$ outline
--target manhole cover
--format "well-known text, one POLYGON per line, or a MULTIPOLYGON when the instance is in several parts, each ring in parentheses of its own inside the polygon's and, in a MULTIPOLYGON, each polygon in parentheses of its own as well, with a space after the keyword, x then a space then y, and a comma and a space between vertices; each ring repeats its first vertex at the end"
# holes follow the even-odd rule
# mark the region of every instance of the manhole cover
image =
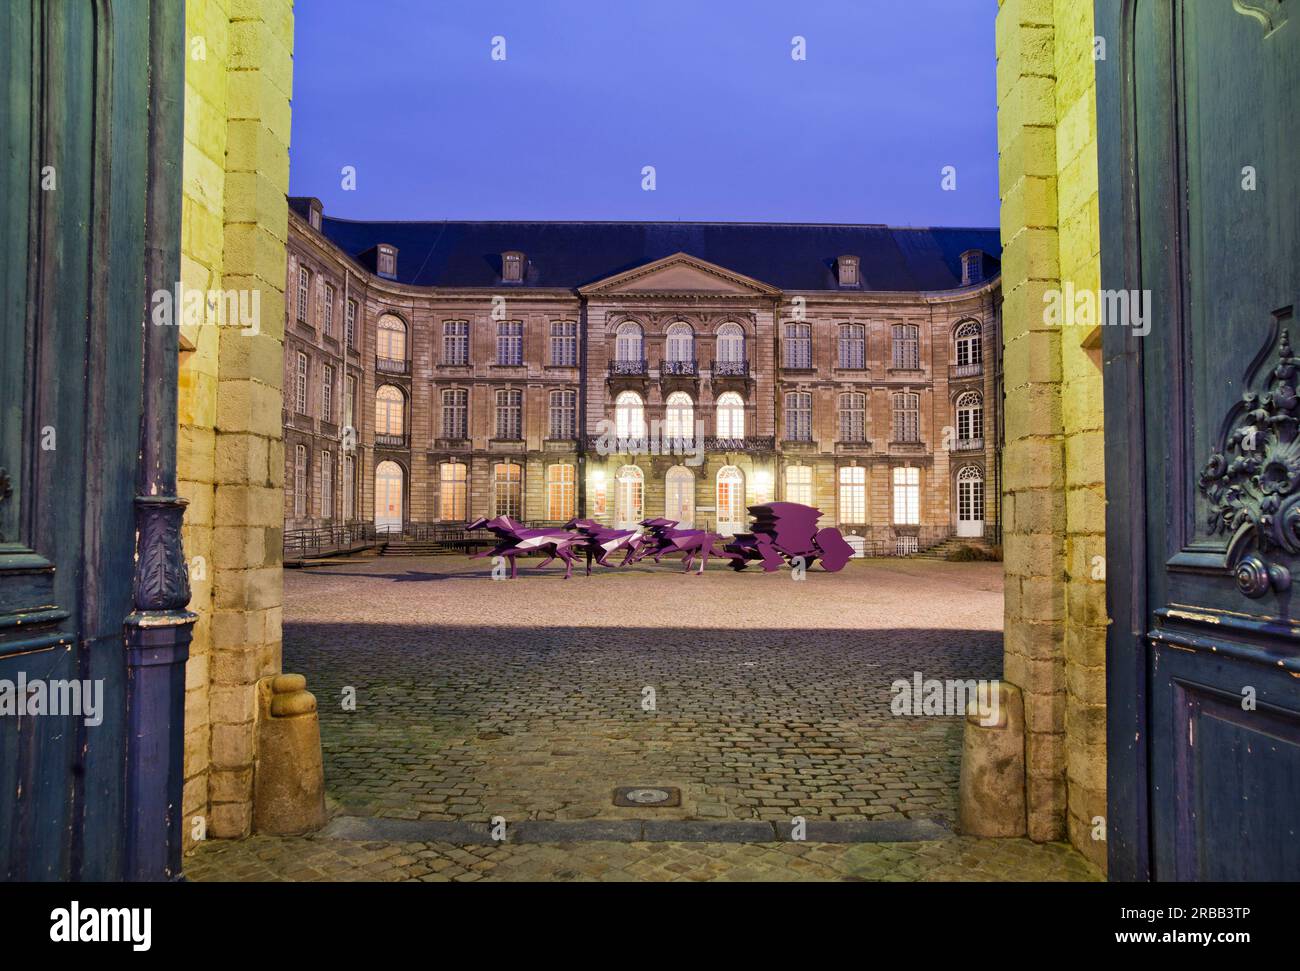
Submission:
POLYGON ((615 806, 638 807, 674 807, 680 805, 680 789, 673 787, 627 786, 614 789, 614 802, 615 806))

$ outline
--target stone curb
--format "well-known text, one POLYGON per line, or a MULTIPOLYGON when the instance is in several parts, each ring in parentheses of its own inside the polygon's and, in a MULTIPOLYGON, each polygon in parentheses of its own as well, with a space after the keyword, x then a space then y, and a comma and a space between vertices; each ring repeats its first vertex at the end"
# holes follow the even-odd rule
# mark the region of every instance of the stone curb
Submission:
MULTIPOLYGON (((612 842, 665 842, 770 843, 791 841, 791 822, 671 820, 523 820, 507 824, 505 841, 492 840, 488 823, 447 820, 407 820, 378 817, 338 816, 319 832, 318 838, 352 841, 429 842, 458 844, 612 842)), ((860 821, 807 821, 804 841, 818 843, 890 843, 934 841, 950 838, 953 834, 941 821, 930 819, 860 821)))

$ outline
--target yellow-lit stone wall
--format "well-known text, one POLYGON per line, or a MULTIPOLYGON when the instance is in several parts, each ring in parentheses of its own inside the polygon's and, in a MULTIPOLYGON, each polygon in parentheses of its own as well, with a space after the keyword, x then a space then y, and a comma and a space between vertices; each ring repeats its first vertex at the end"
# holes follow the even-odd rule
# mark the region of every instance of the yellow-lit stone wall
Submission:
POLYGON ((187 57, 182 217, 182 284, 185 291, 224 292, 255 312, 237 323, 208 321, 183 327, 180 368, 178 469, 181 494, 190 500, 183 531, 193 587, 192 609, 199 614, 187 672, 184 814, 187 846, 198 836, 245 836, 250 830, 254 757, 256 679, 280 671, 281 557, 283 458, 280 416, 294 0, 186 0, 187 57))
POLYGON ((1003 314, 1006 447, 1004 453, 1005 679, 1023 689, 1026 709, 1026 787, 1029 835, 1038 841, 1067 838, 1099 865, 1105 865, 1105 842, 1093 835, 1105 813, 1105 723, 1104 480, 1102 430, 1102 391, 1098 330, 1046 322, 1044 296, 1072 284, 1076 292, 1100 287, 1093 5, 1066 0, 1002 0, 997 21, 997 77, 1003 245, 1003 314))

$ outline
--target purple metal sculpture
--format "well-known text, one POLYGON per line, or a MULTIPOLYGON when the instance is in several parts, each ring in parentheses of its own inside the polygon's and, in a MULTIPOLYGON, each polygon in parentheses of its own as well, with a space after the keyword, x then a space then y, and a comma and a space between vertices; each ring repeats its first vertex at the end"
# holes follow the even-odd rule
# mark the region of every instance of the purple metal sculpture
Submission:
POLYGON ((558 558, 566 563, 565 579, 572 577, 572 560, 577 549, 583 545, 584 538, 565 529, 553 528, 532 528, 512 520, 507 516, 500 516, 490 520, 481 518, 466 526, 470 530, 485 528, 497 536, 498 542, 492 549, 473 554, 474 558, 503 556, 509 558, 511 567, 511 579, 517 578, 517 558, 522 555, 543 554, 547 557, 540 566, 545 567, 558 558))
POLYGON ((774 502, 748 507, 755 520, 752 532, 739 534, 724 549, 733 555, 732 566, 738 571, 745 569, 750 560, 759 560, 765 572, 772 572, 796 558, 802 558, 803 566, 811 566, 815 560, 821 560, 822 568, 833 573, 842 570, 854 552, 836 528, 828 527, 818 530, 816 524, 821 517, 820 510, 797 503, 774 502))
POLYGON ((609 556, 621 551, 625 554, 618 566, 627 566, 649 556, 659 563, 665 555, 682 554, 685 572, 690 572, 697 559, 701 575, 710 556, 728 559, 735 570, 744 570, 750 561, 759 560, 767 573, 800 559, 806 568, 819 559, 824 570, 836 572, 842 569, 854 553, 836 528, 816 528, 821 515, 817 509, 796 503, 777 502, 749 507, 755 519, 752 532, 737 534, 731 543, 719 549, 720 535, 707 530, 681 529, 677 521, 660 518, 645 519, 636 530, 616 529, 593 520, 574 518, 562 528, 532 528, 502 515, 493 519, 481 518, 469 524, 466 529, 487 529, 498 538, 494 548, 473 555, 477 557, 507 557, 511 562, 511 579, 518 578, 517 557, 527 555, 546 555, 542 568, 559 558, 566 564, 565 580, 571 577, 575 555, 586 554, 586 574, 591 575, 592 561, 610 568, 609 556))

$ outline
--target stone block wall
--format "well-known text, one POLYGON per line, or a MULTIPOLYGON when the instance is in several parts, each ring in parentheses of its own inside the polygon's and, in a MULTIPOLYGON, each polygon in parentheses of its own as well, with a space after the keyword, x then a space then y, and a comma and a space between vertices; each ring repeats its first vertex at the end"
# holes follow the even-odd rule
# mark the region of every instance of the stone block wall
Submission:
POLYGON ((199 831, 218 838, 247 835, 251 824, 256 679, 280 671, 281 541, 284 461, 280 420, 294 0, 186 0, 187 65, 183 169, 182 284, 186 291, 224 291, 258 312, 236 325, 210 319, 182 328, 178 466, 181 494, 189 499, 183 536, 191 567, 194 611, 199 615, 187 671, 184 813, 187 846, 199 831))
POLYGON ((1105 842, 1094 838, 1094 819, 1105 815, 1105 725, 1104 480, 1102 434, 1102 386, 1097 328, 1061 327, 1044 319, 1045 295, 1073 284, 1075 291, 1099 287, 1094 40, 1091 5, 1062 0, 1001 0, 997 24, 997 77, 1003 246, 1003 313, 1006 446, 1003 467, 1004 556, 1006 565, 1005 678, 1024 692, 1026 728, 1026 788, 1029 835, 1038 841, 1068 838, 1097 864, 1105 865, 1105 842))

